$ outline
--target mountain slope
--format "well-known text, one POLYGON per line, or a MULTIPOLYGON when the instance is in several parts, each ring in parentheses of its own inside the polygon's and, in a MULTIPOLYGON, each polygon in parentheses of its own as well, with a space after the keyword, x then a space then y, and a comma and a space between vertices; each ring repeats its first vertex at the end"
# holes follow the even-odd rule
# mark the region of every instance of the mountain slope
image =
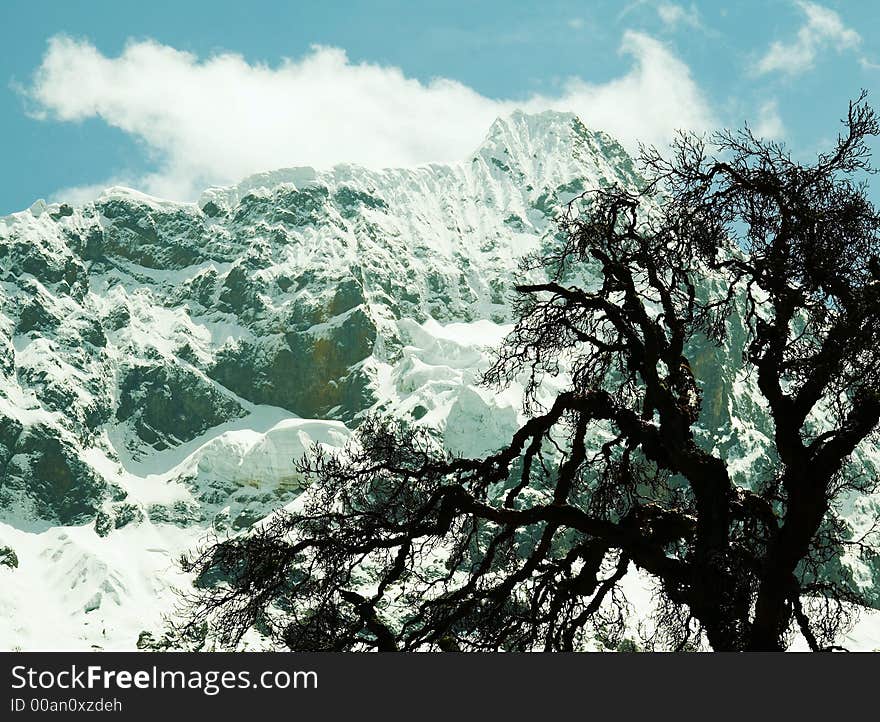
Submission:
MULTIPOLYGON (((607 134, 589 131, 573 115, 551 112, 498 119, 474 154, 458 164, 375 171, 344 165, 325 172, 299 167, 252 176, 233 187, 208 189, 196 204, 171 203, 118 187, 82 207, 37 202, 31 209, 0 219, 0 542, 16 551, 19 567, 0 566, 7 591, 0 600, 0 646, 133 648, 139 630, 155 624, 172 599, 172 585, 188 583, 174 568, 174 557, 213 529, 239 531, 297 497, 301 485, 291 462, 314 442, 339 447, 364 413, 380 409, 438 428, 451 451, 476 456, 498 447, 521 422, 518 388, 494 395, 475 382, 512 320, 508 301, 519 258, 553 240, 554 218, 568 200, 588 188, 638 182, 631 159, 607 134)), ((739 464, 743 479, 766 452, 767 422, 747 381, 739 377, 735 333, 726 349, 695 349, 695 366, 720 364, 730 371, 707 388, 706 440, 739 464)), ((861 519, 869 510, 854 506, 852 516, 861 519)))

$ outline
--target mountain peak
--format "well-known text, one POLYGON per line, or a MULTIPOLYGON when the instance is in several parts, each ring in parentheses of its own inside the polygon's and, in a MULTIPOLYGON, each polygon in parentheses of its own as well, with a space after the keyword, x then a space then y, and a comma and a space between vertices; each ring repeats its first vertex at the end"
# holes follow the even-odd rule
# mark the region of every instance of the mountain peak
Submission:
POLYGON ((518 109, 498 118, 492 123, 484 140, 474 153, 473 161, 480 160, 505 172, 512 172, 521 178, 569 180, 573 178, 581 178, 588 182, 585 187, 598 183, 601 178, 615 178, 627 184, 638 184, 638 178, 631 159, 624 148, 606 132, 588 129, 577 115, 571 112, 548 110, 537 113, 528 113, 518 109))
POLYGON ((511 131, 521 134, 544 135, 565 128, 570 129, 573 124, 581 124, 577 115, 571 112, 552 110, 547 110, 531 113, 518 108, 506 114, 499 116, 494 120, 488 131, 487 136, 491 137, 496 134, 511 131))
POLYGON ((484 140, 478 148, 476 153, 496 157, 544 152, 558 150, 560 145, 570 146, 574 136, 586 136, 590 133, 574 113, 549 110, 538 113, 527 113, 518 109, 506 115, 497 117, 490 127, 484 140))

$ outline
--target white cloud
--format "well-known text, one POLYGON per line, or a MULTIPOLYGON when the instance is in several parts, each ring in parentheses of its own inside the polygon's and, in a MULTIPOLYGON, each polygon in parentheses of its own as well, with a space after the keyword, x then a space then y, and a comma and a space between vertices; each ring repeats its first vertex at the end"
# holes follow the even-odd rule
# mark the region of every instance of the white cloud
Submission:
POLYGON ((660 19, 667 28, 671 29, 675 29, 681 26, 685 26, 695 29, 702 29, 702 23, 700 18, 698 9, 692 3, 687 9, 681 5, 670 3, 662 3, 657 6, 657 12, 660 19))
POLYGON ((575 17, 567 20, 567 25, 572 29, 579 30, 584 28, 585 24, 584 20, 579 17, 575 17))
MULTIPOLYGON (((63 202, 78 205, 91 201, 98 197, 106 188, 114 186, 127 186, 146 187, 146 185, 138 182, 134 179, 121 176, 106 179, 103 183, 78 185, 57 189, 48 196, 49 202, 63 202)), ((187 200, 186 196, 178 196, 182 200, 187 200)))
POLYGON ((758 137, 770 140, 777 140, 782 139, 786 130, 778 108, 778 104, 774 99, 763 104, 759 109, 757 123, 753 126, 753 131, 758 137))
MULTIPOLYGON (((119 179, 155 195, 192 200, 205 185, 234 182, 254 172, 295 165, 326 167, 347 161, 371 167, 410 166, 426 162, 462 159, 478 145, 494 118, 518 107, 530 112, 550 108, 577 112, 587 125, 608 131, 632 147, 638 141, 663 145, 677 128, 704 129, 715 125, 708 104, 687 67, 659 41, 637 32, 626 32, 620 50, 634 60, 624 75, 600 85, 571 77, 556 96, 535 95, 521 102, 488 98, 457 81, 440 78, 427 83, 406 77, 399 68, 349 61, 341 49, 317 46, 301 59, 283 61, 278 67, 249 63, 237 54, 221 54, 204 59, 152 41, 131 42, 119 57, 106 57, 88 42, 54 36, 27 92, 38 118, 73 122, 96 117, 140 140, 156 163, 156 171, 144 177, 119 179)), ((80 188, 70 192, 91 193, 94 188, 80 188)))
POLYGON ((803 72, 812 67, 819 52, 830 47, 838 52, 858 47, 861 42, 861 37, 856 31, 846 26, 836 12, 815 3, 800 1, 796 3, 805 15, 805 21, 792 42, 777 41, 772 43, 766 54, 759 59, 754 69, 759 75, 776 71, 791 75, 803 72))

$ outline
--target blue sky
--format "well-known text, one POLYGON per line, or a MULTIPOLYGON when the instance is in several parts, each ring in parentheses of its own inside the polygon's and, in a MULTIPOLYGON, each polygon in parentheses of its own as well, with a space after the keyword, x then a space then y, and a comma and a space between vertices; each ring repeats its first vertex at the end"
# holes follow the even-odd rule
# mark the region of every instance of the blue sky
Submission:
POLYGON ((0 176, 0 215, 25 208, 38 198, 84 200, 110 184, 131 185, 158 195, 190 200, 206 185, 232 182, 249 173, 290 165, 326 166, 349 160, 372 166, 403 165, 462 158, 480 141, 493 117, 517 107, 570 109, 633 146, 640 140, 662 144, 676 128, 706 129, 749 122, 766 135, 785 139, 796 153, 805 155, 829 146, 848 101, 866 87, 880 107, 880 3, 857 0, 815 3, 780 0, 721 2, 512 2, 258 2, 105 1, 62 2, 5 0, 0 7, 0 143, 4 171, 0 176))

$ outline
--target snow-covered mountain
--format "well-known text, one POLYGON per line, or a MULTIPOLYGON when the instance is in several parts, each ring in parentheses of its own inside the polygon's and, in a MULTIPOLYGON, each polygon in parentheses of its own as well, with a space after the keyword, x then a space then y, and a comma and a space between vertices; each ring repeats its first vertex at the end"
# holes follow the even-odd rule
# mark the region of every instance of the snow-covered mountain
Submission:
MULTIPOLYGON (((508 299, 520 256, 552 240, 561 206, 588 187, 638 182, 631 158, 610 136, 586 129, 574 115, 551 112, 498 119, 473 155, 456 164, 378 171, 343 165, 325 172, 299 167, 260 174, 229 188, 209 188, 195 205, 169 202, 117 187, 83 207, 37 202, 28 210, 0 219, 0 600, 0 648, 134 648, 140 630, 155 628, 173 600, 172 586, 188 584, 175 567, 175 557, 213 529, 240 530, 296 498, 301 487, 291 462, 314 442, 338 447, 364 412, 381 409, 439 429, 450 449, 466 455, 482 454, 500 445, 522 420, 517 388, 495 395, 475 383, 511 321, 508 299)), ((705 434, 745 472, 762 457, 767 427, 758 401, 738 374, 736 332, 729 348, 696 350, 696 364, 721 361, 730 372, 706 389, 705 434)), ((866 517, 873 499, 851 508, 853 519, 866 517)), ((862 584, 877 584, 873 570, 861 569, 862 584)))

